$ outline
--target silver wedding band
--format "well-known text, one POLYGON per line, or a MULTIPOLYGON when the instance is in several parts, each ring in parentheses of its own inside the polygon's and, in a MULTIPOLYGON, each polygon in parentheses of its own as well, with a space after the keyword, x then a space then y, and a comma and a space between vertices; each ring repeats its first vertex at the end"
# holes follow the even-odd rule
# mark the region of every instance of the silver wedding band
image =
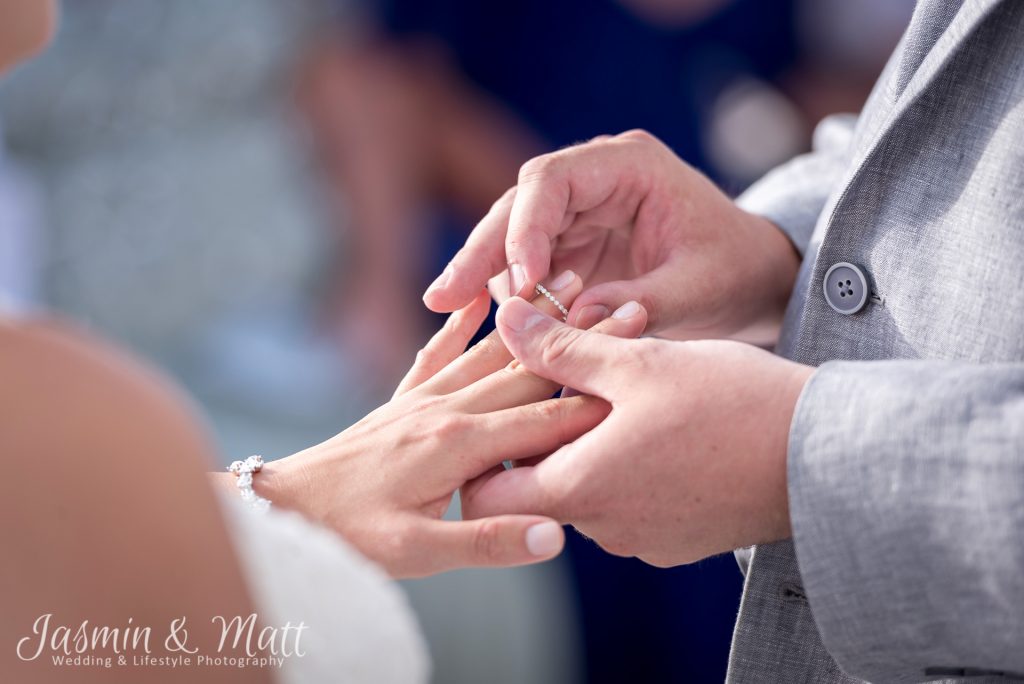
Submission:
POLYGON ((545 297, 553 304, 554 304, 561 313, 563 318, 563 322, 567 322, 568 314, 568 309, 549 291, 541 284, 537 284, 535 287, 536 293, 545 297))

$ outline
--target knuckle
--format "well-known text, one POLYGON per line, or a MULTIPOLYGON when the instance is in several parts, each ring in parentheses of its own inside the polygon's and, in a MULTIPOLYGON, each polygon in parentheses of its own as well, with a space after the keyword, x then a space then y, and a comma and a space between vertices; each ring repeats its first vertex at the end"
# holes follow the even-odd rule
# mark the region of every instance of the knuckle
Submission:
POLYGON ((511 231, 506 240, 506 251, 511 254, 521 251, 529 241, 529 237, 536 229, 534 225, 528 223, 525 230, 511 231))
POLYGON ((547 154, 530 159, 521 166, 519 171, 518 180, 520 184, 534 182, 540 182, 549 178, 556 172, 558 164, 558 157, 554 154, 547 154))
POLYGON ((399 524, 394 528, 393 533, 390 537, 389 550, 392 555, 399 555, 409 550, 417 540, 415 532, 411 524, 399 524))
POLYGON ((388 529, 386 534, 380 534, 376 531, 368 529, 355 533, 350 533, 353 539, 353 544, 358 548, 366 550, 372 559, 389 569, 400 566, 402 559, 409 556, 418 538, 412 525, 402 522, 397 522, 388 529))
POLYGON ((557 438, 559 444, 569 443, 571 437, 569 427, 565 421, 564 402, 558 399, 548 399, 529 404, 529 423, 553 437, 557 438))
POLYGON ((496 387, 505 388, 522 381, 523 377, 528 374, 527 370, 519 364, 517 360, 513 359, 509 364, 495 372, 496 387))
POLYGON ((626 375, 640 379, 644 379, 664 372, 664 368, 671 367, 662 364, 670 363, 670 359, 665 358, 664 342, 652 338, 640 338, 628 341, 634 352, 624 356, 619 362, 622 369, 626 371, 626 375))
POLYGON ((443 417, 434 424, 429 431, 433 442, 439 445, 444 446, 450 445, 451 441, 465 432, 467 428, 467 417, 460 414, 451 414, 443 417))
POLYGON ((486 359, 499 356, 506 352, 504 344, 498 336, 491 334, 478 342, 468 353, 472 354, 474 359, 486 359))
POLYGON ((596 540, 599 546, 609 553, 616 556, 625 557, 632 555, 631 550, 631 546, 623 535, 614 534, 596 540))
POLYGON ((429 345, 428 345, 418 350, 414 363, 415 366, 426 368, 432 367, 437 364, 439 355, 436 349, 429 345))
POLYGON ((424 395, 418 396, 413 408, 413 412, 423 415, 427 415, 436 410, 441 409, 448 400, 446 396, 434 394, 422 394, 424 395))
POLYGON ((546 423, 553 422, 557 424, 561 424, 563 417, 563 410, 561 402, 553 400, 539 402, 532 404, 533 420, 542 423, 546 423))
POLYGON ((639 129, 632 129, 624 132, 619 136, 621 139, 635 141, 641 143, 649 144, 656 143, 660 144, 660 140, 655 136, 646 130, 637 128, 639 129))
POLYGON ((547 367, 563 364, 572 358, 573 352, 578 343, 579 333, 569 328, 563 326, 554 329, 546 335, 543 341, 543 348, 541 354, 541 360, 547 367))
POLYGON ((652 367, 657 367, 657 364, 664 361, 664 351, 658 340, 651 338, 642 338, 635 341, 636 353, 632 355, 632 363, 636 365, 637 370, 643 371, 652 367))
POLYGON ((476 526, 473 536, 473 549, 476 557, 485 562, 493 562, 501 559, 503 552, 501 541, 501 528, 497 521, 489 519, 484 519, 476 526))

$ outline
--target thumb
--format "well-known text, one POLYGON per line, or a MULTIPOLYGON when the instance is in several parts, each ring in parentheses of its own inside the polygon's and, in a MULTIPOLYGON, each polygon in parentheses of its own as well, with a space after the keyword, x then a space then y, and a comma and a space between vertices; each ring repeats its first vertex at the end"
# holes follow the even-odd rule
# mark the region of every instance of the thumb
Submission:
POLYGON ((422 549, 429 557, 412 569, 408 576, 422 575, 469 567, 503 567, 542 562, 555 557, 562 551, 565 541, 564 531, 559 523, 549 518, 533 515, 503 515, 472 520, 460 521, 437 520, 429 522, 422 532, 422 549))
POLYGON ((623 360, 630 352, 628 341, 594 332, 580 330, 564 324, 542 313, 521 298, 512 297, 500 306, 496 318, 498 331, 507 348, 525 368, 535 374, 563 385, 573 387, 585 393, 610 399, 609 393, 614 391, 618 373, 616 360, 623 360))

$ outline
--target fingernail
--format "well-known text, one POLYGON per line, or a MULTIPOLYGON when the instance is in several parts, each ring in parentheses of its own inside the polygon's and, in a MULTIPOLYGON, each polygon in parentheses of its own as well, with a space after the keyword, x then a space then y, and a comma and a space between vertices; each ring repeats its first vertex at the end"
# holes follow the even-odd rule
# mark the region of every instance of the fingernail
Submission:
POLYGON ((510 284, 510 295, 518 295, 526 280, 524 268, 519 264, 513 263, 509 264, 510 284))
POLYGON ((612 314, 612 318, 619 319, 627 319, 637 314, 640 309, 638 302, 634 301, 629 301, 621 306, 612 314))
POLYGON ((512 298, 502 305, 500 315, 501 319, 508 327, 517 332, 522 332, 531 328, 547 318, 544 314, 540 313, 535 307, 518 298, 512 298))
POLYGON ((609 311, 607 307, 599 304, 594 304, 583 307, 576 316, 575 327, 583 329, 588 329, 594 325, 608 317, 609 311))
POLYGON ((558 553, 563 545, 563 533, 561 527, 555 522, 550 521, 534 525, 527 529, 525 539, 527 548, 532 555, 539 557, 547 557, 558 553))
POLYGON ((557 292, 562 290, 569 286, 575 279, 576 275, 572 270, 566 270, 551 282, 548 289, 553 292, 557 292))
POLYGON ((448 264, 443 272, 431 284, 426 291, 428 293, 442 288, 446 286, 451 276, 452 270, 452 265, 448 264))

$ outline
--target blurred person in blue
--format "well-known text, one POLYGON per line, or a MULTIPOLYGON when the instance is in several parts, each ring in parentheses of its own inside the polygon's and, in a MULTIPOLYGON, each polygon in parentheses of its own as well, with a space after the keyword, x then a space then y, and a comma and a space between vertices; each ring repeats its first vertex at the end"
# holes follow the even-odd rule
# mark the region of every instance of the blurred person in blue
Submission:
POLYGON ((529 157, 609 131, 641 126, 656 133, 685 158, 729 185, 742 183, 804 147, 807 135, 792 106, 782 106, 782 120, 761 137, 779 146, 754 171, 737 169, 724 159, 717 166, 705 137, 719 97, 742 82, 771 86, 796 59, 792 0, 706 0, 683 2, 586 0, 552 3, 530 0, 505 6, 461 0, 371 0, 361 4, 339 3, 337 24, 312 46, 300 74, 299 99, 335 202, 337 234, 344 245, 328 314, 342 346, 367 364, 371 381, 384 384, 398 372, 429 328, 428 319, 409 294, 422 291, 434 266, 446 262, 471 226, 529 157))

